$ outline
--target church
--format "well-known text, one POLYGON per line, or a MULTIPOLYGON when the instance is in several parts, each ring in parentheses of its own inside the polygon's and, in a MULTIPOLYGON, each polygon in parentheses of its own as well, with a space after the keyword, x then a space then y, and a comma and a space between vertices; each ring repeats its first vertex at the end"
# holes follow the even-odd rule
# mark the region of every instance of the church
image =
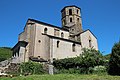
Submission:
POLYGON ((72 6, 66 6, 61 10, 61 14, 62 18, 61 19, 62 27, 56 26, 48 23, 42 22, 38 20, 32 19, 28 19, 24 28, 24 31, 19 34, 18 39, 18 43, 11 49, 13 50, 12 63, 17 63, 26 62, 30 60, 41 62, 53 61, 53 59, 58 59, 69 58, 79 56, 82 54, 82 48, 93 48, 97 50, 98 50, 98 45, 96 36, 88 29, 89 30, 83 30, 82 25, 81 8, 78 7, 74 5, 70 5, 72 6))

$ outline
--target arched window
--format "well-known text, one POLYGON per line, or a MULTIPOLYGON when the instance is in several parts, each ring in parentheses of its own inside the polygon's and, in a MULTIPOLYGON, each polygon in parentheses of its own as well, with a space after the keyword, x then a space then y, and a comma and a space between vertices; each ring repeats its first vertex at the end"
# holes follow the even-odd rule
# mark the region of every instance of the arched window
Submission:
POLYGON ((47 34, 47 28, 44 28, 44 34, 47 34))
POLYGON ((77 13, 78 15, 79 11, 77 8, 77 13))
POLYGON ((57 48, 59 48, 59 42, 61 41, 57 41, 57 48))
POLYGON ((72 47, 72 51, 75 52, 75 44, 73 44, 72 47))
POLYGON ((70 19, 70 22, 72 22, 72 16, 70 19))
POLYGON ((64 33, 62 31, 61 35, 62 39, 64 37, 64 33))
POLYGON ((69 15, 72 15, 72 9, 69 9, 69 15))
POLYGON ((90 39, 89 42, 89 47, 92 47, 92 44, 90 39))
POLYGON ((89 46, 91 49, 92 45, 92 41, 90 35, 88 41, 89 39, 89 46))

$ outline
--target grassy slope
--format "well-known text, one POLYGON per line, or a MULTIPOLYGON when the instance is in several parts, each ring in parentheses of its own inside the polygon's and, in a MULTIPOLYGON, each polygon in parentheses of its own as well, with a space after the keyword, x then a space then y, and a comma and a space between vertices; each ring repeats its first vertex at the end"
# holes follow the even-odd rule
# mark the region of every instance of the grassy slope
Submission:
POLYGON ((93 75, 87 75, 73 74, 59 74, 55 75, 33 75, 25 77, 24 76, 20 77, 8 78, 0 78, 0 80, 120 80, 120 76, 111 76, 107 75, 103 76, 93 75))
POLYGON ((7 60, 5 59, 11 58, 12 54, 11 48, 7 47, 0 47, 0 61, 7 60))

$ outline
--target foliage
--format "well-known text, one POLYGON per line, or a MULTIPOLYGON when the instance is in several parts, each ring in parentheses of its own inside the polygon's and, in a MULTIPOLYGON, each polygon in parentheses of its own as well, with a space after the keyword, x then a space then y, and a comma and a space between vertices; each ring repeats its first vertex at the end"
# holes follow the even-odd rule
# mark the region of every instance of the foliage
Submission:
POLYGON ((117 44, 116 42, 112 48, 112 52, 110 57, 109 66, 108 73, 112 75, 120 75, 120 40, 117 44))
POLYGON ((104 59, 108 60, 109 62, 110 56, 112 54, 108 54, 104 56, 104 59))
POLYGON ((103 56, 104 60, 104 66, 106 67, 106 71, 108 71, 109 64, 110 56, 112 54, 108 54, 103 56))
POLYGON ((104 60, 102 54, 100 53, 101 52, 94 49, 88 49, 84 48, 83 51, 83 53, 79 56, 72 58, 67 58, 58 60, 54 60, 53 64, 56 68, 60 70, 63 69, 63 70, 67 69, 69 72, 71 68, 75 69, 76 70, 77 68, 77 72, 80 73, 89 74, 87 73, 92 73, 93 71, 93 69, 95 66, 104 65, 104 60), (78 71, 79 68, 79 72, 78 71))
POLYGON ((43 69, 43 65, 39 63, 28 61, 30 62, 25 62, 20 65, 20 70, 22 74, 41 74, 45 73, 45 70, 43 69))
POLYGON ((48 75, 36 75, 22 76, 10 78, 11 77, 4 78, 6 77, 0 77, 0 80, 119 80, 120 78, 120 76, 116 76, 104 75, 100 76, 102 75, 86 75, 72 74, 58 74, 56 75, 52 75, 54 76, 48 75))
POLYGON ((7 47, 0 47, 0 62, 10 58, 12 57, 12 53, 11 48, 7 47))
POLYGON ((92 67, 100 65, 103 65, 104 63, 104 59, 101 53, 99 53, 101 52, 94 49, 88 49, 84 48, 83 50, 82 57, 82 61, 83 65, 82 63, 83 67, 84 67, 84 66, 88 68, 88 67, 92 67))
POLYGON ((66 59, 54 60, 53 65, 58 69, 67 69, 72 68, 76 65, 75 64, 74 58, 64 58, 66 59))
POLYGON ((93 68, 93 72, 94 74, 102 74, 104 75, 107 74, 106 67, 105 66, 96 66, 93 68), (103 74, 104 73, 104 74, 103 74))

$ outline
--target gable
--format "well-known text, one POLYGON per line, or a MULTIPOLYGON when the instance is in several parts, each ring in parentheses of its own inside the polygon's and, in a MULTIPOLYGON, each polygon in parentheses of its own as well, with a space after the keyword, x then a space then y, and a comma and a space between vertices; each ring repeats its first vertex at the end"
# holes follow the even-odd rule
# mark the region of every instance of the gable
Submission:
POLYGON ((91 33, 97 40, 97 37, 88 29, 86 30, 81 33, 80 34, 80 35, 86 33, 87 32, 91 33))

